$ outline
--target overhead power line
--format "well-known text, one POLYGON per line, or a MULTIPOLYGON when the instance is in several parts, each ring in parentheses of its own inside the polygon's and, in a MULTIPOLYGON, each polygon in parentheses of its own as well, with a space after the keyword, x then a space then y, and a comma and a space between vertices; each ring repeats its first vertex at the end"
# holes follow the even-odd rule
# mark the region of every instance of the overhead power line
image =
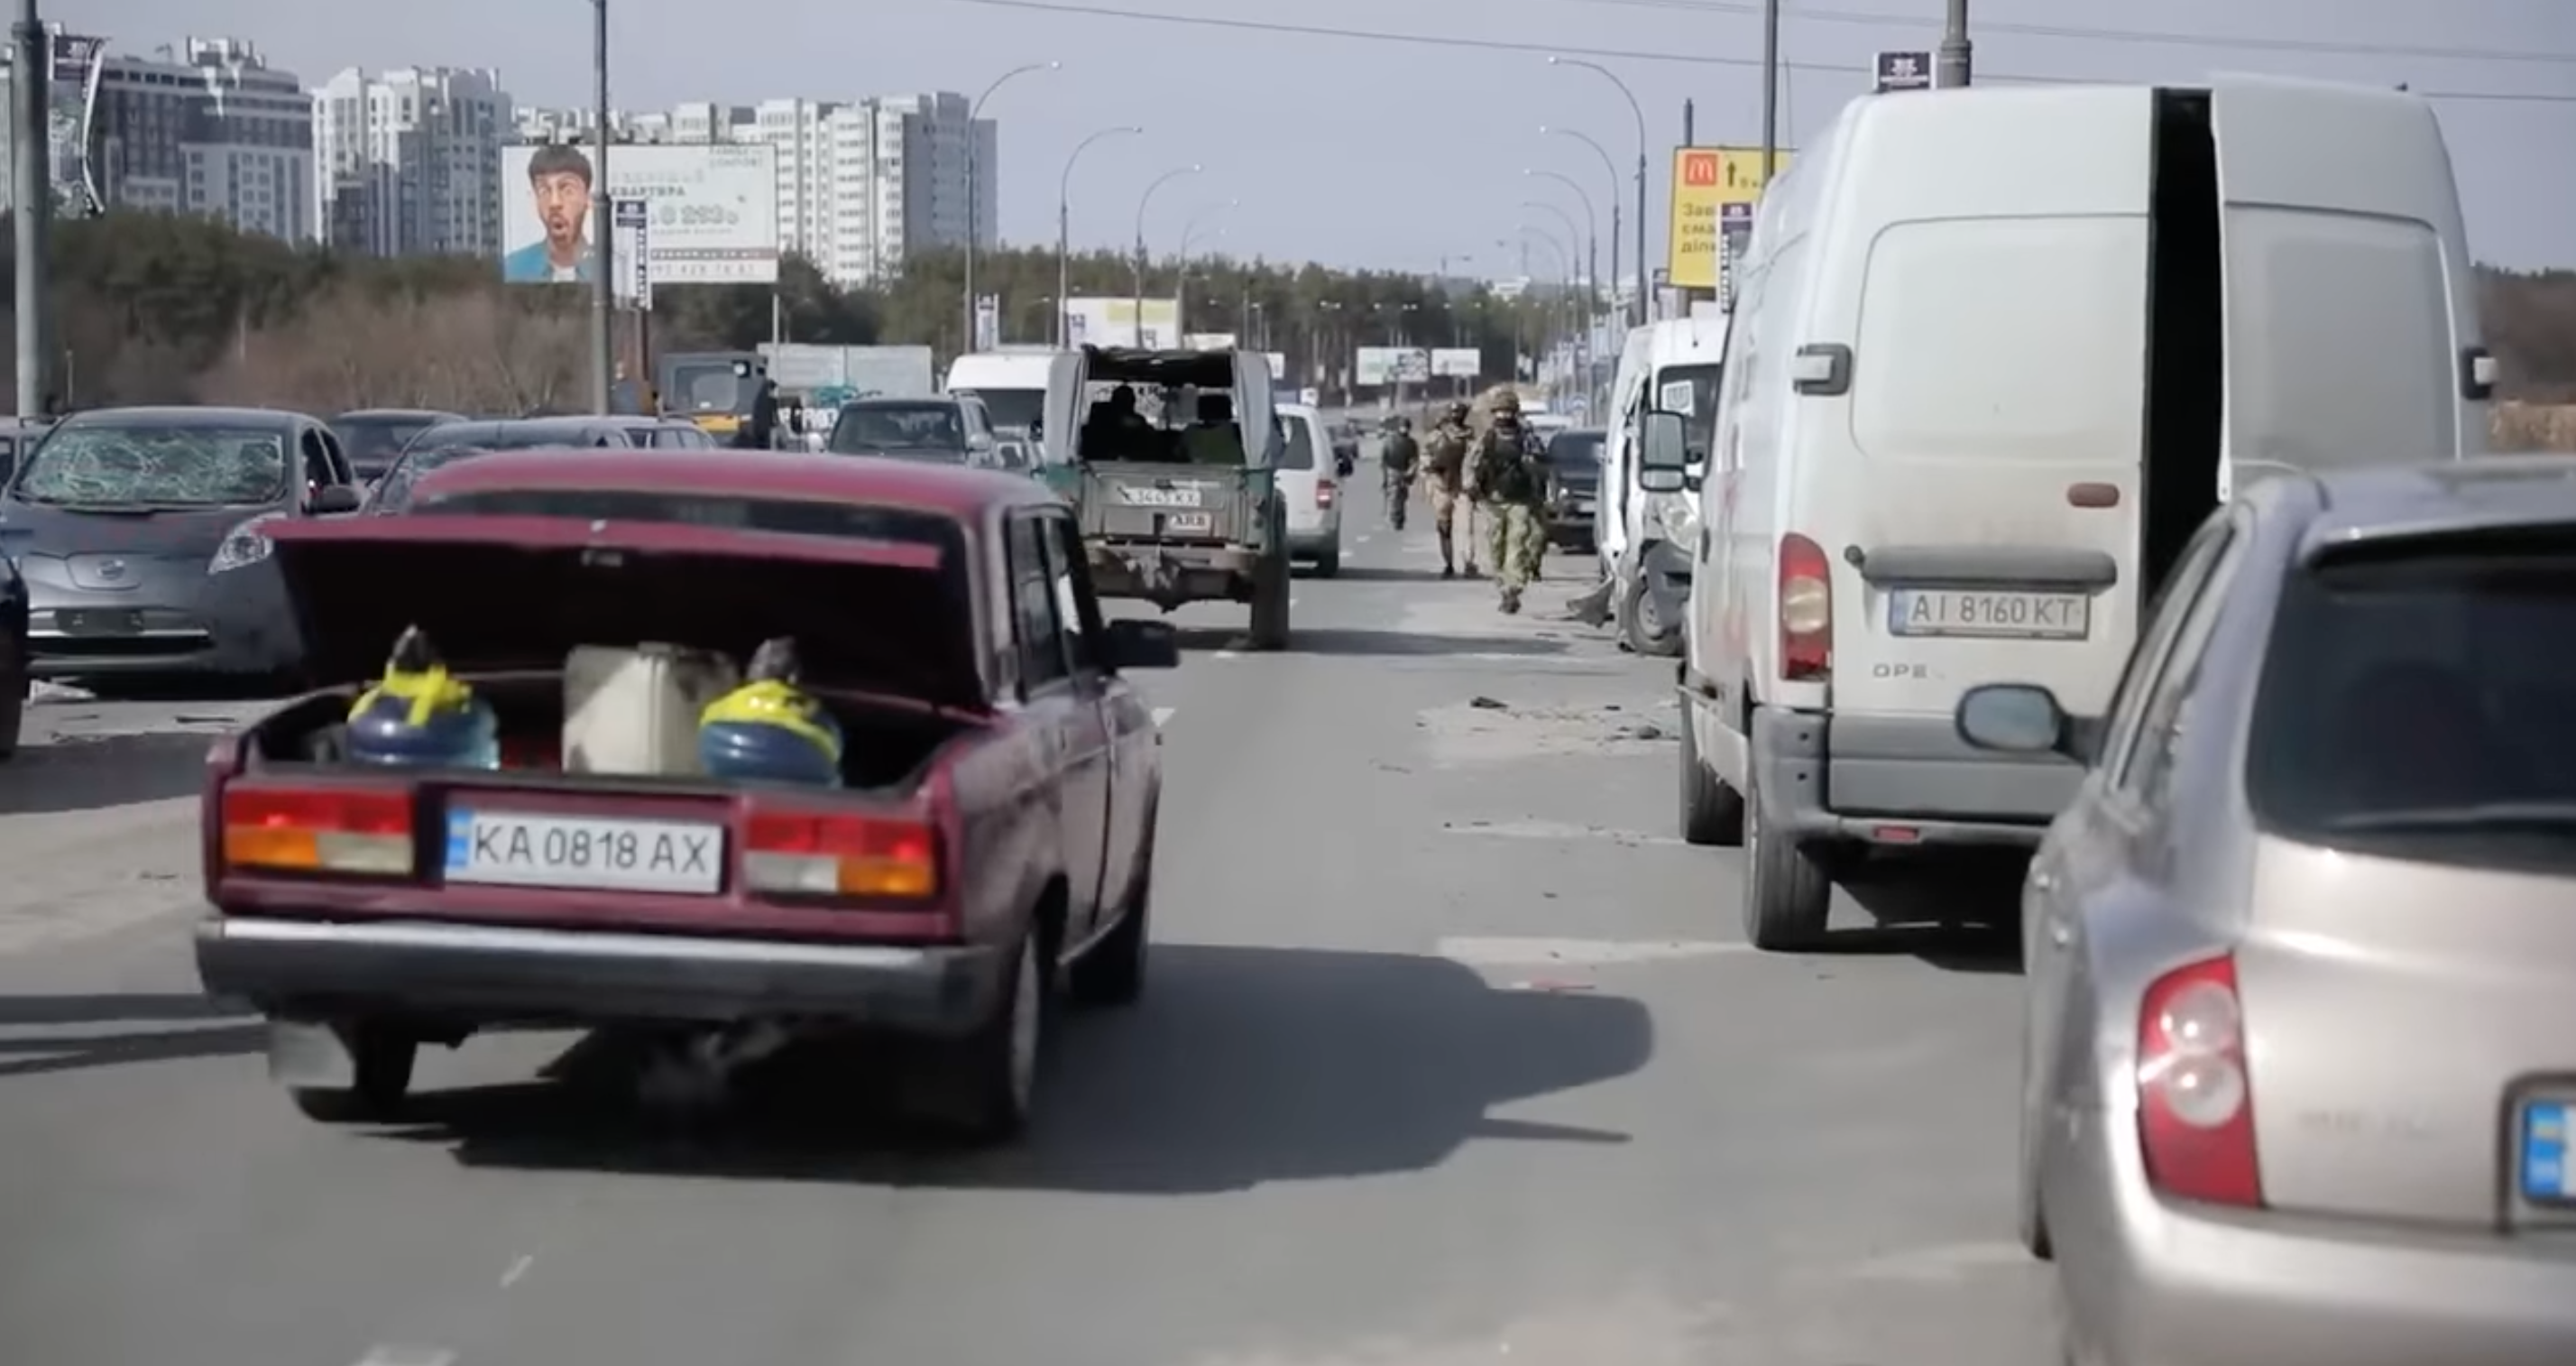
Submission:
MULTIPOLYGON (((1974 25, 1976 34, 2001 33, 2046 38, 2344 56, 2576 66, 2576 52, 2415 45, 2310 38, 2217 36, 2172 30, 2135 30, 2076 25, 1980 20, 1974 25)), ((1938 29, 1938 16, 1817 9, 1802 4, 1782 9, 1783 21, 1938 29)), ((1571 0, 1577 4, 1757 16, 1763 14, 1763 5, 1745 0, 1571 0)))
MULTIPOLYGON (((1663 50, 1628 50, 1485 38, 1462 34, 1433 35, 1343 29, 1319 25, 1135 10, 1063 0, 954 0, 958 3, 1031 12, 1270 34, 1319 37, 1357 42, 1430 47, 1453 51, 1495 51, 1543 55, 1577 56, 1600 60, 1759 69, 1763 64, 1756 58, 1663 50)), ((2440 101, 2576 105, 2576 93, 2414 90, 2422 98, 2440 101)), ((1789 61, 1781 64, 1792 71, 1871 76, 1871 68, 1854 64, 1789 61)), ((1982 79, 2011 83, 2074 84, 2096 83, 2090 79, 1978 71, 1982 79)))

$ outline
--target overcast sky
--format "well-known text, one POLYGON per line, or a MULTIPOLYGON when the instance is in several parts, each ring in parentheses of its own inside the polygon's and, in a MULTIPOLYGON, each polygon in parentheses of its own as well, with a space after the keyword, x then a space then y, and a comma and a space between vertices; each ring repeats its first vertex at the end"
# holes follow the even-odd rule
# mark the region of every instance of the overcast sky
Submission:
MULTIPOLYGON (((648 109, 687 99, 840 98, 931 88, 975 93, 1012 66, 1055 59, 1063 68, 1014 80, 984 110, 1001 121, 1001 231, 1012 242, 1052 241, 1059 177, 1072 146, 1100 127, 1141 124, 1146 136, 1107 140, 1085 155, 1071 184, 1071 224, 1077 244, 1125 242, 1135 234, 1140 190, 1165 171, 1198 162, 1205 172, 1170 183, 1153 201, 1145 230, 1158 253, 1198 222, 1197 248, 1416 271, 1471 255, 1477 274, 1516 274, 1525 224, 1563 237, 1564 222, 1526 201, 1556 202, 1579 225, 1587 215, 1571 189, 1522 174, 1532 166, 1572 175, 1594 199, 1606 256, 1611 173, 1576 139, 1538 135, 1542 123, 1574 127, 1596 138, 1617 162, 1620 195, 1632 198, 1637 125, 1618 89, 1594 72, 1547 66, 1544 53, 1580 51, 1621 73, 1643 106, 1650 154, 1650 261, 1661 261, 1668 149, 1681 140, 1683 102, 1695 100, 1699 143, 1759 142, 1760 4, 1734 0, 1007 0, 611 0, 615 103, 648 109)), ((2264 71, 2539 100, 2437 99, 2478 255, 2504 264, 2576 266, 2576 0, 1974 0, 1978 76, 2182 81, 2213 71, 2264 71)), ((347 66, 494 66, 520 102, 558 106, 587 100, 591 9, 583 0, 80 0, 48 12, 129 52, 190 35, 244 37, 312 84, 347 66)), ((1784 144, 1821 126, 1865 85, 1872 52, 1933 47, 1944 0, 1786 0, 1784 144)))

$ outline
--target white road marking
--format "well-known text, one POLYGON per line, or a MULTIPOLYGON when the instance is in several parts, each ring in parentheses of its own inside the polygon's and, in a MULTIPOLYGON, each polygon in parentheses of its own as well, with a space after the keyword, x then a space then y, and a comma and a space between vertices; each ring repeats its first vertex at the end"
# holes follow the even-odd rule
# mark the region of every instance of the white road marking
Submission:
POLYGON ((1626 844, 1682 845, 1686 842, 1671 836, 1554 821, 1456 823, 1444 826, 1444 831, 1451 834, 1539 840, 1600 839, 1626 844))
POLYGON ((1632 941, 1518 937, 1448 937, 1437 941, 1436 955, 1473 967, 1596 967, 1668 961, 1752 952, 1752 945, 1735 941, 1632 941))
POLYGON ((1361 544, 1366 544, 1372 539, 1371 535, 1363 533, 1356 537, 1356 543, 1361 544))
POLYGON ((1239 651, 1225 647, 1214 652, 1212 657, 1219 660, 1233 659, 1239 657, 1239 651))
POLYGON ((457 1359, 457 1354, 443 1349, 395 1345, 373 1347, 355 1366, 451 1366, 457 1359))
POLYGON ((526 1275, 533 1265, 533 1256, 524 1254, 515 1260, 500 1280, 500 1286, 505 1289, 510 1288, 526 1275))
POLYGON ((1176 709, 1172 707, 1157 707, 1152 710, 1152 721, 1159 728, 1167 724, 1176 709))

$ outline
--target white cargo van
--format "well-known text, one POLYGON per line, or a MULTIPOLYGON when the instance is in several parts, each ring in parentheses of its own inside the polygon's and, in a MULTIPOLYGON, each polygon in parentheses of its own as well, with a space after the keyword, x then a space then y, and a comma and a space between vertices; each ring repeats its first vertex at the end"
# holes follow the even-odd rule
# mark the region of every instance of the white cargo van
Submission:
POLYGON ((982 400, 998 432, 1017 439, 1033 439, 1042 422, 1051 364, 1056 353, 1051 349, 1037 348, 963 354, 952 361, 943 392, 970 392, 982 400))
MULTIPOLYGON (((1743 842, 1747 937, 1769 949, 1812 943, 1824 928, 1834 856, 1862 847, 2029 846, 2082 780, 2074 766, 1974 753, 1954 736, 1952 707, 1969 686, 2004 679, 2044 683, 2079 713, 2107 711, 2148 600, 2192 533, 2235 484, 2269 473, 2483 454, 2493 365, 2480 343, 2473 278, 2448 156, 2432 111, 2420 98, 2377 89, 2230 80, 2204 90, 2078 87, 1920 92, 1856 100, 1764 197, 1744 262, 1704 488, 1683 668, 1682 833, 1695 844, 1743 842)), ((1701 414, 1647 418, 1641 461, 1647 487, 1695 487, 1683 428, 1701 414)))
POLYGON ((1596 522, 1596 543, 1605 576, 1615 583, 1610 605, 1622 645, 1641 654, 1672 656, 1682 653, 1683 615, 1692 574, 1685 536, 1694 534, 1692 501, 1677 493, 1649 493, 1637 485, 1636 437, 1643 414, 1650 409, 1677 412, 1685 417, 1695 477, 1707 452, 1707 438, 1720 389, 1726 326, 1724 313, 1657 322, 1632 330, 1613 380, 1614 418, 1609 420, 1596 522))

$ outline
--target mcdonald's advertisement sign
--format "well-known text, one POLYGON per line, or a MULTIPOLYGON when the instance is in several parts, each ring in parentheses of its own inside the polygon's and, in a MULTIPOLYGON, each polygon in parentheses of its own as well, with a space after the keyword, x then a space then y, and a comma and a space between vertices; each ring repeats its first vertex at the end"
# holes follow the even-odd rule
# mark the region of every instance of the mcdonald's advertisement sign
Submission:
MULTIPOLYGON (((1667 271, 1672 287, 1715 291, 1720 285, 1725 248, 1723 224, 1728 206, 1749 206, 1757 200, 1764 182, 1762 149, 1756 147, 1685 147, 1674 150, 1667 271)), ((1792 156, 1786 148, 1776 152, 1776 167, 1786 169, 1792 156)))

